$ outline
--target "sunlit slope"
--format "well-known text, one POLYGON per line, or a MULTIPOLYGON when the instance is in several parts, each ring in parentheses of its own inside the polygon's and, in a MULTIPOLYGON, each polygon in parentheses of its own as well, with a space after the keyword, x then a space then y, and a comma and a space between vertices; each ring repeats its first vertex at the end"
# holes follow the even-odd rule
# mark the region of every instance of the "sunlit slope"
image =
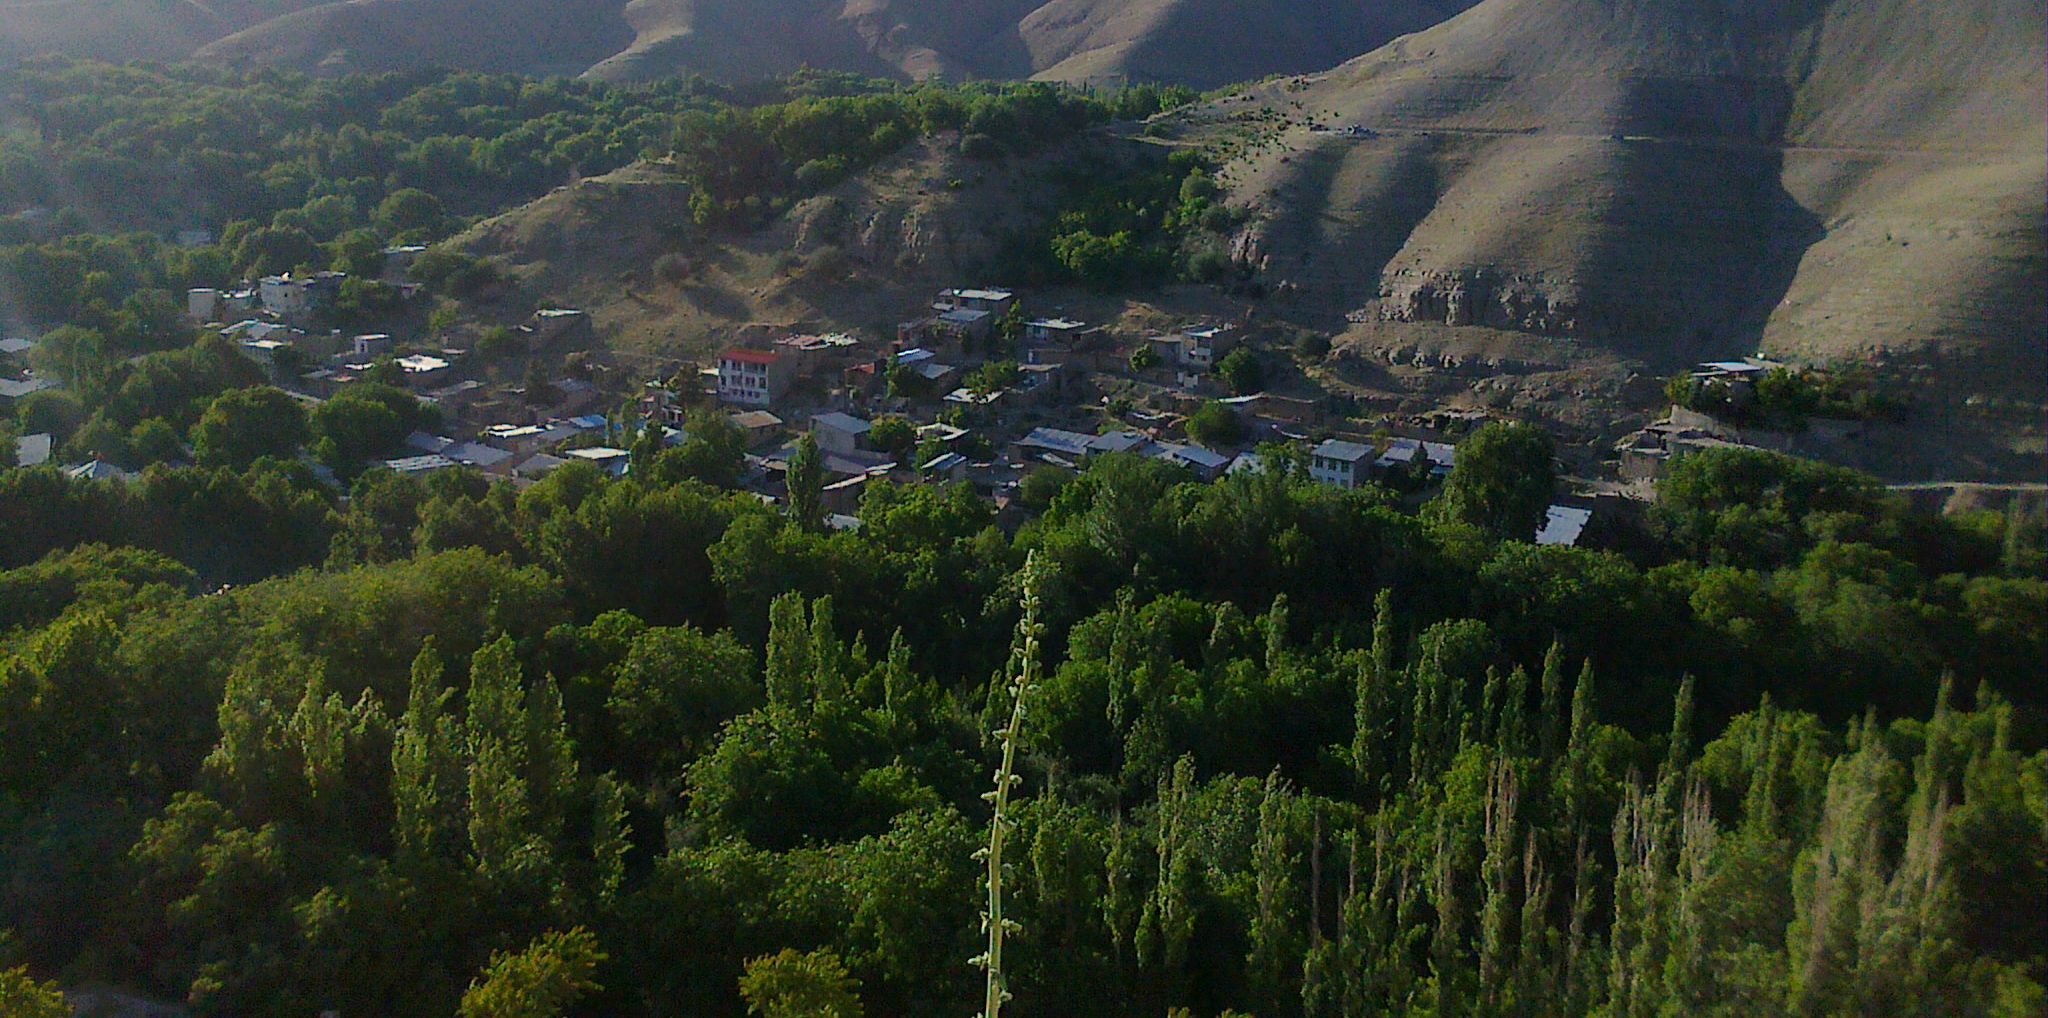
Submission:
POLYGON ((207 45, 196 53, 197 59, 239 66, 263 64, 330 73, 386 70, 433 66, 534 74, 575 74, 631 42, 632 34, 621 16, 622 0, 353 0, 310 7, 270 20, 207 45))
POLYGON ((2010 382, 2041 389, 2044 147, 2042 7, 2020 0, 1717 3, 1701 0, 1491 0, 1437 27, 1399 40, 1307 83, 1263 86, 1252 104, 1223 102, 1197 114, 1224 130, 1259 107, 1292 118, 1295 125, 1234 169, 1240 198, 1260 214, 1245 249, 1330 312, 1491 325, 1579 336, 1659 361, 1768 349, 1825 358, 1887 350, 1917 358, 1987 363, 2010 382))

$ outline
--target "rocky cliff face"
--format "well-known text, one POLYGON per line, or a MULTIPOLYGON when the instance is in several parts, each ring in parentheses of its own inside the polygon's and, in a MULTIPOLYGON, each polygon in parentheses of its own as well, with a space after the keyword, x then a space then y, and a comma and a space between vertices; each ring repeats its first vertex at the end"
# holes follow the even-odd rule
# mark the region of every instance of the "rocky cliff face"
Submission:
POLYGON ((1411 270, 1395 270, 1382 279, 1379 295, 1381 319, 1391 321, 1440 323, 1455 326, 1485 326, 1554 335, 1578 335, 1584 332, 1581 297, 1576 287, 1535 276, 1490 273, 1484 270, 1446 272, 1411 270))

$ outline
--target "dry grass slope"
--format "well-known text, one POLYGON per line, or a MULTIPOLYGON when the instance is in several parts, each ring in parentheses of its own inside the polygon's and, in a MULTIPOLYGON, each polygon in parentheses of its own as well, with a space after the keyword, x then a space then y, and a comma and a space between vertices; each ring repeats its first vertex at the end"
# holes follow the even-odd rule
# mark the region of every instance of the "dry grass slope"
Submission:
POLYGON ((1193 114, 1195 138, 1243 133, 1246 111, 1274 111, 1294 124, 1232 169, 1238 199, 1259 212, 1246 246, 1278 277, 1298 283, 1311 314, 1490 326, 1576 337, 1662 369, 1702 356, 1766 352, 1816 360, 1883 358, 1903 370, 1922 367, 1949 392, 2040 405, 2048 372, 2043 188, 2048 186, 2048 114, 2043 111, 2044 9, 2030 0, 1810 0, 1724 3, 1705 0, 1494 0, 1312 79, 1261 85, 1251 102, 1224 102, 1193 114))
POLYGON ((0 57, 51 50, 114 59, 201 59, 234 65, 265 64, 326 73, 432 65, 535 74, 586 73, 618 82, 693 73, 730 81, 752 80, 809 66, 904 78, 1040 78, 1065 81, 1172 81, 1207 87, 1274 74, 1321 70, 1400 35, 1435 23, 1468 5, 1471 0, 1395 0, 1367 5, 1342 0, 325 0, 0 0, 0 57))

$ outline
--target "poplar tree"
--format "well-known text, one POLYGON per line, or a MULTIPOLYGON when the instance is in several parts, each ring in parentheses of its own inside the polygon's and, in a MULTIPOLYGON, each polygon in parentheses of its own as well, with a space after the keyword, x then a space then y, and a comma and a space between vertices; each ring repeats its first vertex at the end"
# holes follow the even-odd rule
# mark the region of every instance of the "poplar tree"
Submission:
POLYGON ((808 433, 799 438, 796 447, 787 464, 786 475, 786 486, 789 517, 798 528, 811 531, 821 530, 824 525, 822 456, 814 436, 808 433))
POLYGON ((1560 642, 1553 641, 1545 655, 1540 679, 1539 754, 1546 761, 1554 760, 1560 749, 1567 719, 1564 686, 1565 681, 1563 648, 1560 642))
POLYGON ((1290 963, 1301 956, 1296 939, 1299 927, 1294 915, 1294 906, 1299 897, 1295 871, 1299 859, 1287 847, 1292 798, 1277 766, 1266 778, 1259 810, 1259 821, 1252 852, 1254 876, 1255 908, 1250 929, 1251 951, 1247 961, 1248 977, 1259 1000, 1261 1013, 1279 1014, 1286 1003, 1299 997, 1288 972, 1300 967, 1290 963))
POLYGON ((766 650, 765 675, 766 694, 769 704, 792 708, 806 708, 809 700, 811 675, 814 669, 812 657, 813 645, 805 616, 805 604, 801 594, 792 592, 779 595, 771 603, 769 613, 769 632, 766 650))
POLYGON ((1392 739, 1395 668, 1394 627, 1390 589, 1382 588, 1375 597, 1375 616, 1369 653, 1359 667, 1354 688, 1354 735, 1351 755, 1354 777, 1361 794, 1384 796, 1392 779, 1388 748, 1392 739))
POLYGON ((452 848, 461 826, 464 766, 459 754, 460 734, 446 709, 453 694, 444 684, 443 665, 431 638, 423 644, 412 665, 407 706, 396 727, 393 740, 391 792, 394 811, 394 840, 401 858, 417 863, 446 855, 452 848))
POLYGON ((1489 775, 1481 875, 1484 893, 1479 926, 1479 989, 1489 1004, 1498 1008, 1511 969, 1510 942, 1518 918, 1513 905, 1513 881, 1517 858, 1517 814, 1519 794, 1517 777, 1506 756, 1497 757, 1489 775))
POLYGON ((479 874, 489 881, 500 883, 530 870, 541 849, 534 835, 526 782, 529 736, 520 669, 510 638, 504 636, 480 648, 473 656, 464 730, 469 758, 467 784, 469 840, 479 874))

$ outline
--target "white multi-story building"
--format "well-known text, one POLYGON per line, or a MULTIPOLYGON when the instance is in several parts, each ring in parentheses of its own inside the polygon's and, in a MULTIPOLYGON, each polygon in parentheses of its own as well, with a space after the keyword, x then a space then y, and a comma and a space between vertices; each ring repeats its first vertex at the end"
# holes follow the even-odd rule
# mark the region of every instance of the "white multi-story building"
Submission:
POLYGON ((788 385, 787 367, 776 353, 769 351, 734 349, 721 354, 718 369, 717 391, 719 400, 728 404, 756 407, 770 407, 781 397, 788 385))
POLYGON ((1367 466, 1375 456, 1374 448, 1362 444, 1332 439, 1324 442, 1311 452, 1310 465, 1310 477, 1318 483, 1346 489, 1354 489, 1367 481, 1367 466))

